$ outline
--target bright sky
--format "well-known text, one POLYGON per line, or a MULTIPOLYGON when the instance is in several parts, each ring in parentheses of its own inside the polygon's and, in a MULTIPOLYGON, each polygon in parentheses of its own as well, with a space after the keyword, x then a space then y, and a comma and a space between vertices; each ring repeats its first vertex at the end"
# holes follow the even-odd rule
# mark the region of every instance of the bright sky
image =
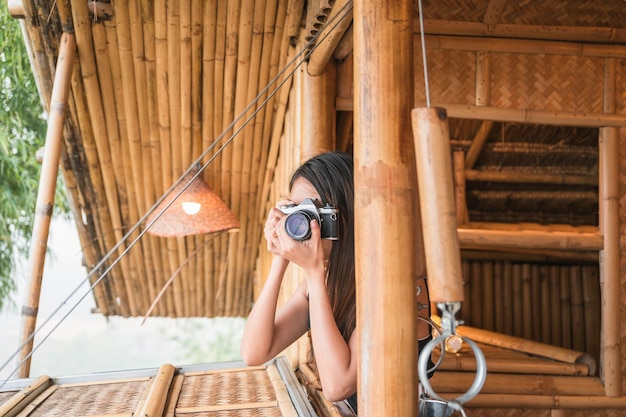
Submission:
MULTIPOLYGON (((90 312, 96 305, 85 281, 88 271, 83 267, 78 236, 72 222, 56 219, 52 223, 49 240, 54 253, 46 259, 37 325, 39 329, 35 341, 35 345, 42 344, 33 353, 30 376, 66 376, 98 372, 159 367, 166 362, 176 366, 198 363, 234 360, 240 359, 238 349, 244 321, 240 319, 183 319, 149 318, 142 327, 142 318, 134 318, 106 317, 90 312), (78 286, 79 290, 71 299, 67 299, 78 286), (75 308, 62 323, 61 320, 71 309, 75 308), (79 299, 87 293, 85 299, 79 303, 79 299), (59 313, 52 315, 57 308, 59 313), (40 343, 50 333, 46 340, 40 343)), ((9 358, 18 350, 21 323, 19 313, 22 303, 26 277, 26 268, 18 273, 22 292, 15 297, 15 307, 0 314, 0 368, 0 384, 14 372, 17 361, 9 358)))

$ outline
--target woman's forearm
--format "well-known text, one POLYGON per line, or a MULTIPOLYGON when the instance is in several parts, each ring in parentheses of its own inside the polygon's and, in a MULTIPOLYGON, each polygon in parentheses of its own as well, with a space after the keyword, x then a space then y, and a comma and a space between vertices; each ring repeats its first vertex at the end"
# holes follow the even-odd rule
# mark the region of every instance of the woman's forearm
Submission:
POLYGON ((274 257, 270 269, 267 279, 248 317, 244 330, 241 345, 241 352, 242 358, 248 365, 259 365, 271 359, 272 348, 274 339, 276 310, 282 279, 288 264, 288 262, 279 257, 274 257))
POLYGON ((325 285, 319 281, 309 280, 309 305, 312 343, 323 391, 326 398, 331 401, 343 400, 353 394, 356 390, 356 364, 353 360, 354 355, 349 345, 345 341, 336 324, 325 285))

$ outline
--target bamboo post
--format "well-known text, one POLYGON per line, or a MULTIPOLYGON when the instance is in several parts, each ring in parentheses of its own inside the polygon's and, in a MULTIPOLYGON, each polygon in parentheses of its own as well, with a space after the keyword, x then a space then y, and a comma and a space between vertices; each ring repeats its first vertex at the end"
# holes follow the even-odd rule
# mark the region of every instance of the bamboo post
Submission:
POLYGON ((469 219, 466 201, 466 186, 464 154, 462 151, 454 151, 453 156, 454 181, 455 201, 457 224, 459 226, 466 224, 469 220, 469 219))
POLYGON ((550 285, 549 266, 543 265, 539 267, 539 278, 541 307, 537 316, 540 327, 540 331, 536 332, 539 338, 535 339, 549 344, 551 343, 552 328, 551 327, 551 315, 550 317, 551 309, 550 302, 551 300, 550 285))
POLYGON ((157 374, 152 378, 147 396, 144 400, 140 401, 133 415, 142 416, 159 416, 163 415, 170 388, 176 371, 175 367, 169 364, 163 364, 160 368, 157 374))
POLYGON ((335 148, 335 111, 334 106, 335 86, 336 82, 335 78, 336 70, 334 65, 327 65, 322 73, 316 76, 309 75, 305 70, 301 75, 303 77, 304 99, 302 117, 302 142, 301 159, 305 160, 314 155, 335 148))
POLYGON ((494 299, 494 330, 498 332, 504 332, 504 271, 503 262, 499 261, 495 261, 493 265, 494 299))
POLYGON ((555 345, 560 346, 562 345, 561 318, 560 298, 561 294, 559 270, 559 266, 555 265, 549 266, 550 296, 550 324, 551 332, 550 336, 551 338, 550 342, 555 345))
POLYGON ((21 312, 22 324, 22 331, 20 341, 21 350, 17 360, 19 369, 18 373, 19 377, 24 378, 29 376, 32 351, 41 289, 50 224, 54 205, 54 200, 59 164, 63 142, 63 133, 76 49, 76 42, 73 34, 63 33, 61 37, 59 54, 52 93, 47 133, 36 204, 36 210, 29 256, 29 282, 21 312))
POLYGON ((355 224, 359 225, 355 231, 358 348, 360 355, 358 366, 359 414, 365 416, 418 416, 417 400, 418 396, 415 278, 416 235, 420 229, 414 220, 415 202, 417 198, 413 157, 410 145, 410 121, 408 117, 413 101, 413 74, 412 20, 413 14, 413 2, 407 0, 386 3, 374 0, 362 0, 354 4, 355 86, 355 140, 354 145, 355 167, 355 224))
POLYGON ((429 290, 432 302, 459 302, 463 300, 463 291, 459 243, 457 235, 455 200, 453 189, 452 168, 447 115, 445 109, 437 108, 416 108, 411 111, 417 167, 418 182, 426 258, 429 280, 429 290))
MULTIPOLYGON (((617 128, 602 127, 600 131, 599 139, 600 157, 600 171, 599 175, 600 191, 600 229, 603 235, 603 248, 600 265, 603 281, 602 292, 603 318, 602 325, 603 341, 602 352, 606 394, 610 397, 617 397, 622 395, 622 388, 621 307, 621 277, 619 236, 620 232, 620 183, 620 161, 619 132, 617 128)), ((604 76, 604 111, 614 113, 619 96, 616 91, 616 59, 607 59, 605 63, 604 76)))

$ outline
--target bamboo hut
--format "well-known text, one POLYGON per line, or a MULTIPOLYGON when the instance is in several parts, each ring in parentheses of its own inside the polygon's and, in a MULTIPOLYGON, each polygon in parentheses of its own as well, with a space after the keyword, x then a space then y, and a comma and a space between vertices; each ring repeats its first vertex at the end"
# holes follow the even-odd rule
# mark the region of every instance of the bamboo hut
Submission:
MULTIPOLYGON (((55 176, 60 171, 69 198, 99 314, 107 316, 245 317, 262 285, 270 261, 262 240, 262 226, 268 207, 287 193, 287 177, 301 160, 325 150, 340 150, 354 154, 357 217, 358 326, 386 337, 359 341, 371 362, 359 368, 360 415, 418 415, 417 343, 398 343, 415 339, 415 277, 429 276, 436 288, 436 301, 460 301, 458 335, 474 340, 485 353, 488 372, 482 391, 463 406, 468 416, 616 416, 626 410, 626 302, 626 206, 626 7, 623 2, 475 0, 408 0, 393 2, 374 0, 190 0, 66 1, 9 1, 10 13, 20 21, 39 91, 50 119, 37 206, 49 205, 55 176), (164 201, 184 194, 191 175, 220 197, 237 221, 223 230, 175 232, 164 237, 149 232, 160 218, 164 201), (432 152, 446 162, 426 171, 418 149, 420 135, 411 119, 413 109, 443 109, 445 128, 440 135, 450 146, 435 143, 432 152), (454 230, 438 256, 429 251, 440 243, 430 227, 439 223, 454 230), (448 260, 458 256, 458 267, 446 269, 448 260)), ((172 398, 182 399, 189 370, 166 365, 131 382, 136 402, 116 410, 111 397, 101 398, 81 415, 131 415, 150 407, 150 416, 224 412, 212 402, 176 404, 172 398)), ((284 353, 289 383, 308 392, 288 396, 287 416, 303 396, 305 407, 295 407, 295 414, 337 415, 343 411, 323 399, 306 337, 284 353)), ((0 415, 34 412, 53 395, 75 395, 63 385, 29 376, 27 360, 13 389, 0 391, 0 415)), ((464 343, 444 355, 431 387, 447 398, 456 398, 469 388, 477 368, 471 349, 464 343)), ((23 340, 34 332, 50 210, 38 210, 30 262, 29 293, 24 305, 23 340)), ((246 407, 226 406, 230 411, 272 407, 283 402, 272 393, 271 399, 249 399, 246 407)), ((301 278, 294 268, 282 285, 287 295, 301 278)))

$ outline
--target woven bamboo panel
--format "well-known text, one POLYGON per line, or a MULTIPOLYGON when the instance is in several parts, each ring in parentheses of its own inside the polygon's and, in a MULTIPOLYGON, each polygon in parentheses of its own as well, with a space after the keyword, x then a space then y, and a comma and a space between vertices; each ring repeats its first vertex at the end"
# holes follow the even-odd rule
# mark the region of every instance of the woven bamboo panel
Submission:
POLYGON ((431 0, 423 0, 424 19, 450 20, 471 21, 481 22, 490 1, 485 0, 451 0, 447 1, 431 0))
POLYGON ((598 112, 602 112, 602 91, 603 67, 601 59, 569 56, 551 55, 509 54, 493 53, 491 61, 492 68, 491 105, 506 108, 524 108, 554 111, 598 112))
MULTIPOLYGON (((431 49, 427 49, 428 86, 432 102, 446 102, 462 104, 475 104, 475 88, 476 58, 474 52, 431 49)), ((422 54, 421 46, 417 37, 414 41, 415 50, 414 54, 415 70, 415 101, 424 103, 426 99, 422 54)))
POLYGON ((597 26, 608 27, 612 26, 623 27, 626 17, 626 11, 620 2, 608 2, 609 7, 602 9, 603 13, 598 13, 597 3, 584 0, 540 2, 528 0, 520 1, 507 1, 500 17, 500 23, 531 23, 536 25, 575 26, 597 26), (576 13, 571 12, 576 9, 576 13))
POLYGON ((102 384, 71 386, 59 386, 57 390, 42 402, 29 416, 59 417, 93 415, 119 414, 126 413, 131 414, 135 409, 148 385, 148 380, 102 384))

